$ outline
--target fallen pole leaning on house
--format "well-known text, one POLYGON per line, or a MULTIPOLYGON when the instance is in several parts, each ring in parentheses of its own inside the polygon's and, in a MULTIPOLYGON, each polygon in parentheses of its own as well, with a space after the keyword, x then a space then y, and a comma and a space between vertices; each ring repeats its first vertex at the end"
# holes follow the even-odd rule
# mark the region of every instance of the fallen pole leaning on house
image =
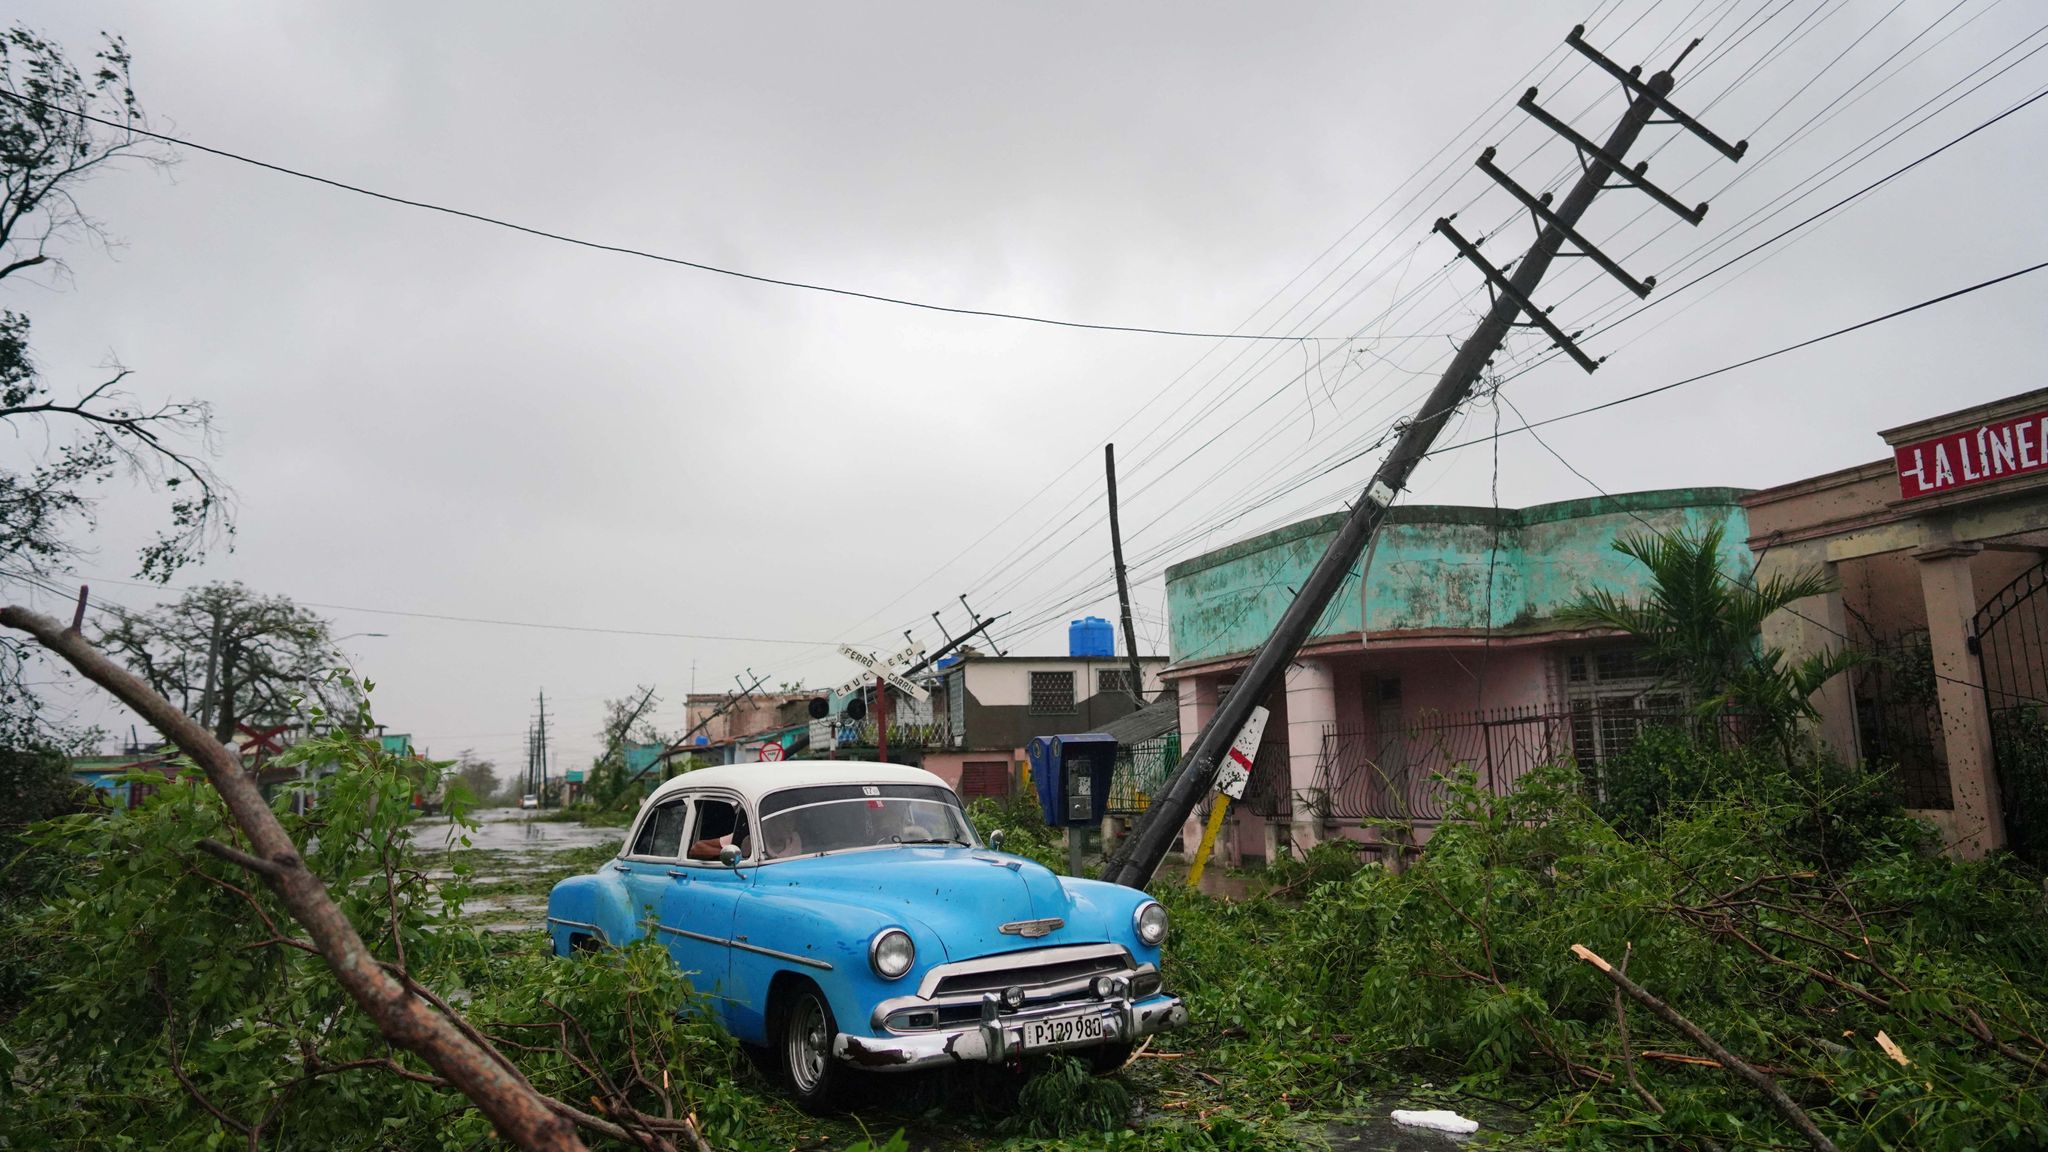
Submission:
MULTIPOLYGON (((1391 505, 1450 418, 1471 394, 1505 337, 1524 314, 1590 372, 1596 366, 1530 297, 1569 238, 1586 255, 1591 246, 1575 231, 1578 220, 1612 178, 1668 199, 1643 177, 1648 163, 1629 168, 1622 158, 1658 111, 1733 159, 1742 156, 1747 142, 1729 145, 1674 109, 1665 96, 1675 86, 1671 71, 1661 71, 1645 82, 1620 69, 1582 40, 1583 26, 1568 35, 1567 43, 1618 78, 1632 101, 1603 147, 1558 126, 1577 149, 1585 171, 1553 211, 1548 192, 1535 200, 1534 216, 1543 224, 1531 248, 1518 260, 1511 277, 1481 256, 1476 243, 1460 235, 1446 217, 1434 226, 1486 275, 1494 302, 1395 443, 1333 539, 1235 685, 1203 727, 1134 832, 1105 864, 1100 878, 1138 889, 1149 884, 1184 822, 1207 791, 1233 735, 1277 685, 1385 519, 1391 505)), ((1533 87, 1522 98, 1521 107, 1542 118, 1533 87)), ((1482 169, 1492 169, 1491 148, 1480 159, 1482 169)), ((1696 224, 1705 206, 1697 212, 1679 214, 1696 224)), ((1654 280, 1632 285, 1646 294, 1654 280)))

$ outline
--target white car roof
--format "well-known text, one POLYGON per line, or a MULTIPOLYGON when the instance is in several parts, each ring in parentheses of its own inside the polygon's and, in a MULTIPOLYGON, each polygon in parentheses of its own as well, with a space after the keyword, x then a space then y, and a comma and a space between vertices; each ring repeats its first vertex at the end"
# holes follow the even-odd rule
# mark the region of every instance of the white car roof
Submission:
POLYGON ((642 806, 683 791, 716 788, 734 790, 751 802, 757 802, 766 794, 787 788, 831 784, 903 784, 948 787, 943 779, 923 769, 899 765, 852 761, 787 761, 779 762, 755 762, 703 768, 677 776, 656 789, 642 806))

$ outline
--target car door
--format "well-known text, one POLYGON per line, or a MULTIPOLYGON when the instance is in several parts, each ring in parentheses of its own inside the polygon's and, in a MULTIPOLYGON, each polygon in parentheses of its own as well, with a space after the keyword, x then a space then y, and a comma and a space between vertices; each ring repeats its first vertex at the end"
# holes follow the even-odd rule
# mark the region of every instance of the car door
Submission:
POLYGON ((711 1003, 721 1016, 730 1017, 734 1006, 727 983, 731 968, 734 922, 740 894, 751 881, 755 858, 748 813, 737 794, 709 793, 696 797, 683 856, 676 868, 676 876, 661 905, 661 932, 672 956, 697 991, 711 998, 711 1003), (727 840, 742 849, 743 863, 736 869, 714 858, 727 840))
POLYGON ((659 915, 677 880, 692 797, 684 795, 665 800, 642 816, 629 851, 611 866, 622 875, 628 895, 636 928, 633 939, 648 931, 647 923, 659 915))

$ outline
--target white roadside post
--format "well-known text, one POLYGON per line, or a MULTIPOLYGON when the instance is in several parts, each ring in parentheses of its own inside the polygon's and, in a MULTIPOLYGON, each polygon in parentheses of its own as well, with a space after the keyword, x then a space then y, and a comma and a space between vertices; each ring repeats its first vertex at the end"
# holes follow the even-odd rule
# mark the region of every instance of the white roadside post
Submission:
POLYGON ((1188 887, 1193 888, 1199 884, 1232 800, 1243 799, 1270 711, 1263 706, 1255 706, 1219 766, 1216 778, 1217 796, 1187 878, 1188 887))

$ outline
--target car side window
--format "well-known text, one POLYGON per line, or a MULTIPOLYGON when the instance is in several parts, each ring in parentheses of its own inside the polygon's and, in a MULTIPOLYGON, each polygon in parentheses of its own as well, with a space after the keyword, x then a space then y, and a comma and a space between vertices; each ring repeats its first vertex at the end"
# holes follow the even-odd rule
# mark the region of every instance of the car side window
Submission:
POLYGON ((632 855, 669 859, 673 859, 681 854, 684 828, 689 808, 688 799, 678 799, 663 804, 644 820, 632 848, 632 855))
POLYGON ((734 802, 718 799, 703 799, 697 805, 696 823, 689 837, 689 860, 716 861, 723 847, 730 845, 738 846, 744 855, 751 856, 751 844, 746 814, 734 802))

